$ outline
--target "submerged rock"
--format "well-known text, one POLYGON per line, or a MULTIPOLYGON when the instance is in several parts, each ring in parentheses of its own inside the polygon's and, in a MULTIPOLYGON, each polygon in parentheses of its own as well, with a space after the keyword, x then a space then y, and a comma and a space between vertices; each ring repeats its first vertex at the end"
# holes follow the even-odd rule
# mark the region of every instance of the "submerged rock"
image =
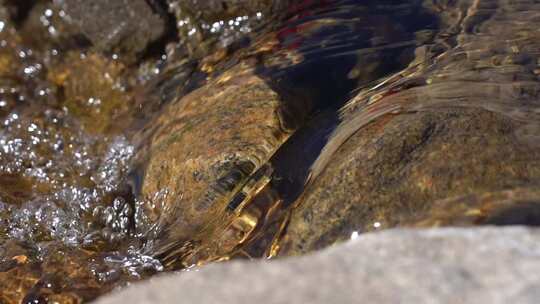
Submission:
POLYGON ((124 132, 130 123, 129 110, 134 111, 133 106, 134 104, 125 73, 127 69, 121 62, 109 59, 98 53, 81 54, 77 52, 65 53, 65 59, 62 63, 52 66, 48 71, 48 77, 63 93, 62 105, 66 107, 70 114, 77 118, 88 132, 95 134, 107 134, 124 132))
POLYGON ((264 21, 268 22, 273 15, 280 13, 285 10, 289 1, 287 0, 210 0, 201 1, 195 0, 167 0, 170 12, 175 16, 178 34, 182 47, 185 47, 190 55, 194 57, 202 57, 209 54, 210 49, 215 49, 215 44, 219 47, 226 47, 246 34, 250 33, 255 27, 260 26, 264 21))
MULTIPOLYGON (((435 18, 423 10, 415 11, 421 5, 417 2, 400 6, 357 5, 353 0, 340 3, 322 2, 295 13, 275 31, 255 37, 250 45, 234 53, 218 52, 202 60, 201 68, 209 74, 206 84, 186 95, 174 98, 140 135, 137 169, 133 173, 132 184, 135 196, 146 203, 146 216, 152 225, 141 225, 148 238, 148 250, 171 266, 183 266, 218 259, 228 259, 237 246, 251 238, 254 230, 266 230, 261 223, 269 223, 275 210, 286 211, 289 205, 282 206, 283 201, 275 192, 274 186, 282 177, 274 175, 274 169, 281 161, 273 159, 274 155, 308 118, 319 110, 335 106, 341 102, 339 98, 353 88, 354 83, 367 83, 391 70, 405 67, 408 57, 412 57, 414 32, 436 27, 435 18), (423 21, 403 25, 386 15, 424 16, 423 21), (374 29, 367 26, 377 20, 382 30, 374 29), (357 35, 354 40, 345 40, 346 34, 357 35), (369 66, 364 70, 359 69, 364 63, 369 66), (388 58, 384 63, 371 62, 388 58)), ((253 256, 251 251, 237 250, 245 255, 253 256)), ((269 245, 265 240, 259 248, 269 245)), ((262 256, 259 249, 255 256, 262 256)))
POLYGON ((449 226, 490 225, 497 225, 502 226, 517 225, 540 226, 540 186, 533 184, 525 187, 516 188, 504 190, 472 194, 445 199, 432 203, 428 210, 419 212, 404 223, 405 226, 424 227, 449 226))
POLYGON ((72 44, 73 33, 59 23, 63 11, 54 7, 50 1, 15 1, 9 1, 9 12, 0 11, 0 180, 0 303, 77 303, 90 300, 119 284, 138 279, 162 269, 159 262, 132 249, 140 246, 131 231, 134 207, 126 202, 121 182, 127 171, 128 162, 133 153, 133 147, 121 133, 126 132, 125 126, 129 119, 120 119, 118 114, 129 108, 131 92, 126 84, 135 77, 120 62, 92 52, 83 53, 77 44, 72 44))
POLYGON ((263 0, 257 0, 253 1, 247 0, 211 0, 207 1, 189 0, 168 0, 171 5, 181 7, 184 9, 199 15, 206 22, 211 23, 228 18, 247 15, 253 15, 259 12, 264 12, 273 6, 283 5, 285 1, 263 0))
POLYGON ((147 59, 138 67, 122 64, 117 55, 141 55, 163 32, 163 18, 152 11, 167 1, 103 1, 57 0, 61 8, 53 9, 49 1, 38 1, 26 14, 1 13, 5 28, 0 33, 0 114, 3 126, 0 141, 0 302, 87 301, 115 286, 160 271, 233 258, 301 254, 365 232, 395 226, 422 226, 488 224, 537 224, 540 125, 538 34, 535 29, 538 1, 369 1, 343 0, 297 1, 276 15, 264 13, 290 1, 168 1, 177 21, 181 44, 158 59, 147 59), (69 41, 82 31, 101 52, 69 41), (59 17, 72 17, 73 29, 56 26, 59 17), (353 93, 356 97, 336 112, 353 93))
MULTIPOLYGON (((290 135, 290 116, 300 121, 305 112, 291 113, 291 108, 308 109, 309 105, 285 105, 279 95, 266 84, 264 80, 254 74, 251 68, 239 65, 167 107, 147 131, 149 137, 143 140, 144 147, 139 154, 141 169, 135 180, 141 180, 141 185, 134 185, 139 197, 150 204, 149 210, 154 214, 152 220, 158 228, 156 251, 181 261, 180 247, 191 242, 220 242, 218 236, 233 218, 235 195, 244 185, 249 177, 263 166, 290 135)), ((217 248, 227 246, 220 244, 217 248)))
MULTIPOLYGON (((465 109, 458 108, 389 116, 372 123, 356 133, 335 153, 323 173, 313 181, 297 203, 298 207, 294 211, 282 244, 282 254, 299 254, 325 247, 338 240, 348 239, 353 232, 364 232, 397 226, 405 219, 418 216, 440 199, 522 186, 540 182, 540 154, 537 148, 528 146, 516 139, 514 132, 519 129, 520 124, 500 115, 483 110, 465 109)), ((441 207, 440 213, 450 212, 447 208, 441 207)))
POLYGON ((141 0, 116 0, 112 1, 108 0, 91 1, 79 0, 55 0, 55 2, 63 8, 66 14, 68 21, 79 28, 98 50, 112 52, 126 53, 130 55, 141 53, 151 43, 157 40, 164 34, 165 28, 165 22, 161 16, 154 12, 152 8, 147 1, 141 0))
MULTIPOLYGON (((451 206, 434 204, 436 200, 453 197, 475 195, 519 187, 539 185, 540 179, 540 158, 537 133, 540 128, 539 77, 538 32, 529 30, 537 21, 534 11, 540 8, 535 1, 512 3, 493 1, 481 1, 469 7, 465 12, 459 3, 452 9, 465 14, 458 25, 452 26, 461 30, 448 44, 455 42, 456 46, 430 59, 418 59, 402 72, 388 78, 374 87, 363 90, 342 111, 343 119, 312 168, 310 183, 298 202, 280 246, 282 254, 298 254, 327 246, 338 240, 346 239, 354 232, 362 232, 396 226, 421 214, 426 222, 437 223, 430 216, 451 212, 451 206), (436 212, 422 213, 431 208, 442 208, 436 212)), ((490 213, 508 205, 497 205, 490 213)), ((460 217, 459 211, 448 217, 460 217)), ((448 219, 442 223, 459 223, 448 219)))
POLYGON ((98 295, 112 290, 126 281, 140 279, 151 275, 161 268, 159 262, 149 257, 136 254, 119 255, 115 252, 98 252, 85 248, 67 247, 52 243, 42 243, 38 250, 32 248, 23 242, 4 242, 0 248, 0 302, 5 303, 81 303, 90 301, 98 295))
POLYGON ((361 235, 354 241, 302 257, 275 261, 239 262, 208 266, 201 270, 167 275, 136 285, 99 299, 96 303, 105 304, 126 301, 133 303, 178 303, 178 298, 187 303, 195 302, 204 304, 221 303, 311 303, 315 304, 338 303, 427 303, 537 303, 538 297, 540 233, 537 229, 515 228, 490 228, 472 229, 408 230, 397 230, 361 235))

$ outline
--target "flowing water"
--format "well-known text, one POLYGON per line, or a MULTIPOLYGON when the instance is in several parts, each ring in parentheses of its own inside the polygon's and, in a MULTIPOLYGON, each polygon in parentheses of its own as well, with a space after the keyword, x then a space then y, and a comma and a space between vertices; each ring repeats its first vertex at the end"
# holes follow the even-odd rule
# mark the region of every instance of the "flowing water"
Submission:
MULTIPOLYGON (((170 6, 182 38, 164 54, 146 57, 134 63, 117 55, 94 51, 83 38, 71 32, 64 19, 66 13, 47 1, 37 1, 23 17, 0 11, 0 303, 76 303, 88 301, 119 286, 148 277, 159 272, 236 257, 274 256, 290 210, 308 182, 317 178, 332 159, 332 155, 357 130, 381 117, 451 105, 486 109, 525 123, 520 136, 526 144, 538 144, 539 121, 540 35, 536 29, 540 19, 539 0, 415 1, 306 0, 293 3, 270 16, 254 10, 253 15, 213 16, 205 22, 183 16, 178 6, 170 6), (186 211, 177 204, 200 204, 189 199, 190 192, 172 190, 184 174, 199 181, 212 178, 190 167, 180 167, 171 173, 163 169, 170 183, 151 180, 152 159, 165 163, 154 146, 161 138, 186 132, 180 149, 188 154, 211 149, 198 144, 211 132, 229 134, 227 129, 212 130, 212 114, 234 126, 238 119, 248 131, 231 130, 248 140, 263 136, 248 128, 253 120, 263 121, 269 112, 260 113, 244 105, 208 114, 203 106, 183 109, 198 114, 191 117, 194 128, 207 127, 188 140, 189 130, 174 113, 177 104, 187 103, 183 96, 219 96, 220 89, 231 94, 236 91, 217 86, 234 78, 241 86, 257 85, 257 92, 270 99, 276 94, 287 107, 268 146, 254 147, 254 158, 237 170, 226 167, 231 173, 204 191, 204 204, 210 205, 223 199, 229 211, 214 211, 180 219, 186 211), (472 93, 461 89, 469 82, 478 82, 478 90, 472 93), (254 210, 248 210, 246 197, 258 196, 254 210), (230 226, 246 234, 230 237, 230 226), (192 238, 188 232, 205 227, 192 238), (401 98, 384 98, 402 92, 401 98), (268 86, 273 94, 263 95, 268 86), (495 96, 499 102, 486 101, 495 96)), ((219 148, 230 139, 211 138, 219 148)), ((257 109, 271 106, 262 103, 248 105, 257 109)))

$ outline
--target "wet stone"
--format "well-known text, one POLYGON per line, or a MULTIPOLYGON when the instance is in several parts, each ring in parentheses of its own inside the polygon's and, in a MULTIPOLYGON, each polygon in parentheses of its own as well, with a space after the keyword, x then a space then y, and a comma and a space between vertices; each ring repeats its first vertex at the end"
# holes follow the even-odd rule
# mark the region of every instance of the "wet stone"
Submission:
POLYGON ((124 75, 126 68, 120 61, 111 59, 96 53, 81 54, 77 52, 70 52, 65 55, 65 61, 61 64, 56 65, 48 71, 48 77, 63 93, 62 105, 66 107, 70 114, 79 119, 85 130, 95 134, 107 134, 119 132, 131 123, 127 113, 132 109, 133 100, 128 90, 129 84, 124 75))
POLYGON ((3 266, 7 264, 11 267, 0 272, 0 286, 2 290, 0 294, 0 300, 4 303, 26 303, 38 300, 48 303, 81 303, 93 299, 97 294, 112 290, 118 284, 134 275, 141 276, 153 274, 161 265, 151 258, 134 254, 122 256, 118 256, 113 253, 98 253, 81 249, 60 246, 56 244, 43 243, 37 251, 28 248, 20 243, 9 242, 2 245, 4 252, 0 252, 0 257, 3 266), (125 264, 131 265, 126 269, 125 264))
MULTIPOLYGON (((147 130, 148 135, 141 140, 143 147, 137 157, 141 165, 135 178, 141 180, 140 188, 135 189, 143 201, 154 203, 148 206, 158 227, 156 231, 158 245, 153 250, 161 251, 160 246, 192 241, 210 242, 215 238, 214 231, 220 232, 231 218, 231 214, 227 210, 227 205, 237 189, 245 183, 247 178, 264 164, 290 135, 292 131, 283 127, 286 123, 281 115, 281 108, 288 106, 282 103, 279 95, 273 90, 247 66, 238 65, 201 88, 172 103, 150 126, 158 126, 147 130)), ((300 119, 301 113, 295 118, 300 119)))
POLYGON ((279 1, 259 0, 254 1, 240 0, 211 0, 207 1, 189 0, 169 0, 170 6, 178 6, 182 9, 187 10, 199 15, 205 21, 211 23, 222 20, 228 17, 234 17, 247 15, 251 15, 268 10, 273 5, 278 5, 279 1))
POLYGON ((87 38, 82 35, 77 29, 65 20, 65 11, 51 1, 39 0, 41 1, 22 1, 22 3, 15 2, 21 13, 18 17, 17 27, 24 45, 36 51, 46 53, 53 50, 57 52, 62 50, 86 48, 90 44, 87 38))
POLYGON ((256 28, 265 22, 268 22, 272 16, 284 12, 289 1, 285 0, 257 0, 253 1, 239 0, 228 1, 218 0, 201 1, 193 0, 168 0, 169 10, 176 18, 176 24, 180 41, 182 47, 187 49, 188 54, 196 58, 201 58, 212 53, 209 51, 222 47, 226 47, 250 33, 256 28))
POLYGON ((94 1, 74 0, 55 0, 55 3, 61 6, 65 11, 67 20, 78 27, 97 49, 102 51, 132 54, 139 54, 144 51, 149 44, 159 39, 164 32, 165 22, 152 8, 145 0, 117 0, 113 1, 105 0, 94 1))
POLYGON ((480 192, 462 196, 448 198, 433 202, 429 208, 418 213, 403 223, 404 226, 421 227, 458 226, 487 225, 506 226, 516 225, 540 226, 540 194, 537 185, 533 184, 525 186, 496 191, 480 192))
MULTIPOLYGON (((236 216, 239 221, 254 222, 265 219, 266 210, 242 216, 231 214, 237 208, 243 208, 245 200, 249 201, 261 188, 248 186, 247 192, 241 191, 244 185, 263 183, 265 178, 272 179, 272 174, 259 176, 253 173, 260 168, 274 165, 264 165, 313 112, 334 102, 334 106, 341 102, 340 98, 357 82, 371 82, 383 72, 383 66, 377 63, 379 59, 395 56, 399 59, 385 61, 384 67, 393 69, 403 65, 412 50, 409 39, 414 36, 405 33, 404 28, 384 14, 391 12, 393 7, 373 7, 378 17, 370 17, 368 13, 370 6, 355 6, 348 0, 344 8, 319 2, 308 9, 305 16, 293 10, 293 16, 279 24, 279 30, 254 38, 251 44, 235 52, 221 49, 201 61, 199 68, 208 74, 207 83, 189 94, 172 99, 156 120, 149 121, 145 132, 138 141, 138 166, 132 177, 132 189, 145 207, 140 214, 156 227, 148 233, 149 244, 148 251, 165 260, 185 266, 207 260, 230 257, 226 249, 219 253, 213 252, 197 257, 190 247, 203 248, 222 242, 221 235, 230 243, 234 243, 228 235, 227 227, 236 216), (361 30, 377 19, 385 30, 361 30), (355 34, 357 30, 362 32, 353 43, 341 39, 348 34, 355 34), (337 48, 335 56, 328 56, 330 50, 320 46, 321 42, 337 48), (365 64, 369 66, 348 76, 347 71, 365 64), (395 39, 403 42, 394 47, 386 42, 395 39), (350 15, 359 17, 350 22, 341 21, 350 15), (331 67, 334 73, 325 73, 331 67), (185 258, 186 253, 194 258, 185 258)), ((411 30, 434 26, 432 17, 411 26, 411 30)), ((404 13, 411 13, 418 3, 405 6, 404 13)), ((268 245, 266 240, 257 246, 260 252, 268 245)), ((273 196, 262 190, 263 201, 273 196)), ((142 225, 140 231, 148 231, 148 225, 142 225)), ((236 222, 236 227, 250 226, 236 222)))
POLYGON ((7 2, 3 0, 4 1, 0 1, 0 18, 4 24, 4 27, 7 25, 5 24, 11 22, 11 17, 13 9, 7 2))
MULTIPOLYGON (((458 224, 468 213, 469 209, 435 203, 446 198, 456 198, 455 203, 459 204, 459 197, 481 197, 493 192, 538 184, 540 173, 538 146, 539 142, 533 131, 539 127, 538 80, 533 71, 537 61, 538 33, 525 28, 537 21, 534 14, 527 13, 520 4, 494 2, 485 10, 471 10, 467 21, 476 20, 474 31, 466 27, 457 36, 456 47, 438 55, 426 65, 424 60, 385 80, 382 84, 362 90, 342 111, 342 122, 337 128, 312 168, 310 183, 296 204, 286 233, 280 245, 281 253, 294 255, 321 248, 359 233, 398 226, 423 216, 423 222, 433 225, 458 224), (512 38, 517 30, 524 36, 510 47, 496 47, 497 40, 506 35, 512 38), (487 65, 486 61, 494 52, 508 61, 487 65), (517 16, 525 23, 515 22, 517 16)), ((526 224, 531 220, 519 214, 538 208, 533 204, 522 208, 519 200, 508 199, 508 204, 476 204, 479 209, 476 220, 470 219, 469 224, 508 222, 526 224)))
POLYGON ((0 242, 0 303, 76 303, 89 301, 111 289, 168 270, 236 258, 253 258, 306 253, 368 231, 397 226, 429 227, 442 225, 513 224, 537 225, 540 146, 539 73, 537 1, 363 1, 172 1, 101 1, 61 0, 10 2, 0 14, 0 242), (179 41, 169 39, 176 27, 179 41), (170 16, 163 12, 168 3, 170 16))
MULTIPOLYGON (((336 153, 322 174, 306 189, 294 211, 282 244, 282 254, 298 254, 322 248, 337 241, 348 239, 355 232, 360 233, 398 226, 405 220, 418 215, 439 199, 507 188, 540 181, 540 155, 535 147, 527 146, 516 140, 513 133, 517 128, 517 124, 500 115, 481 110, 447 109, 432 112, 383 117, 352 136, 336 153)), ((443 213, 448 209, 443 208, 439 211, 443 213)))

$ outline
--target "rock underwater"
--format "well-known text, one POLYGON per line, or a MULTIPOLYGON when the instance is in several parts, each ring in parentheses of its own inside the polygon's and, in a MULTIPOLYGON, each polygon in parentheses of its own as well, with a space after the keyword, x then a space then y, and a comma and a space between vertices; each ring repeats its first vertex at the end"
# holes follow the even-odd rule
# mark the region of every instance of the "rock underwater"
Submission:
MULTIPOLYGON (((503 1, 412 2, 408 4, 360 5, 353 1, 338 1, 336 6, 320 4, 304 19, 297 16, 264 40, 253 40, 251 49, 213 63, 214 77, 197 92, 173 103, 158 120, 159 129, 146 138, 147 149, 140 149, 141 168, 135 178, 136 195, 158 204, 151 211, 156 223, 155 235, 149 235, 149 247, 172 264, 187 265, 229 258, 238 254, 252 256, 296 255, 319 249, 349 238, 351 234, 398 226, 425 225, 440 206, 436 201, 453 198, 489 196, 499 191, 532 192, 539 182, 540 174, 537 131, 539 127, 538 112, 539 73, 538 34, 529 27, 536 22, 537 2, 508 3, 503 1), (250 79, 265 102, 274 102, 274 107, 257 107, 258 114, 247 115, 254 98, 245 93, 250 88, 233 86, 250 79), (339 91, 345 97, 354 86, 361 87, 335 118, 332 110, 340 106, 339 91), (294 128, 282 128, 286 117, 275 111, 293 106, 294 128), (217 104, 228 102, 227 90, 234 90, 235 106, 221 109, 217 104), (340 39, 351 32, 357 35, 346 44, 340 39), (256 115, 274 120, 274 128, 269 125, 256 115), (205 119, 188 118, 197 112, 205 114, 205 119), (407 24, 407 20, 423 20, 423 24, 415 23, 407 24), (366 27, 365 23, 379 24, 376 28, 366 27), (321 67, 333 72, 324 74, 321 67), (255 237, 254 230, 263 233, 255 237)), ((504 208, 519 207, 520 199, 507 199, 506 203, 471 206, 457 210, 444 221, 431 221, 432 226, 447 224, 479 224, 504 208), (478 218, 457 221, 474 209, 478 218)))
MULTIPOLYGON (((282 163, 304 156, 287 153, 296 146, 281 149, 288 140, 317 113, 339 106, 345 99, 349 91, 360 83, 370 83, 391 70, 403 69, 413 56, 415 33, 436 28, 436 18, 416 0, 407 5, 395 5, 389 0, 387 7, 370 4, 361 5, 354 1, 322 2, 299 14, 291 7, 292 18, 285 20, 282 27, 253 39, 248 46, 232 54, 225 54, 219 59, 201 61, 202 68, 209 73, 204 86, 172 100, 138 137, 137 169, 133 171, 132 184, 135 197, 146 203, 146 213, 153 225, 141 229, 148 232, 148 250, 171 268, 188 266, 240 255, 255 257, 265 255, 273 233, 278 232, 292 200, 283 198, 288 195, 276 186, 287 172, 282 163), (426 20, 404 25, 392 19, 393 14, 413 18, 423 16, 426 20), (381 28, 366 27, 370 22, 378 22, 381 28), (348 34, 356 36, 354 41, 342 39, 348 34), (254 240, 258 231, 264 236, 254 240), (276 159, 278 154, 286 160, 276 159), (332 73, 324 73, 328 69, 332 69, 332 73), (316 48, 321 44, 329 47, 316 48)), ((299 182, 302 176, 289 176, 299 182)), ((315 135, 307 132, 306 139, 315 135)), ((313 130, 318 131, 314 121, 313 130)))
POLYGON ((342 110, 342 121, 334 132, 312 168, 310 179, 305 191, 297 202, 286 232, 279 246, 283 255, 296 255, 325 247, 339 240, 346 240, 355 231, 360 233, 403 225, 422 226, 487 224, 487 219, 506 209, 516 208, 513 221, 515 225, 520 209, 523 217, 538 206, 537 188, 540 181, 540 156, 538 152, 540 119, 540 70, 539 35, 530 25, 538 23, 536 14, 540 6, 536 1, 509 2, 501 1, 458 1, 448 8, 448 16, 459 16, 458 20, 446 21, 449 27, 438 35, 439 42, 452 47, 442 52, 429 46, 417 50, 417 58, 408 68, 385 79, 377 85, 362 90, 342 110), (505 203, 496 203, 505 195, 497 192, 506 192, 505 203), (523 201, 530 203, 529 208, 520 207, 523 201), (434 203, 447 198, 446 204, 434 203), (463 200, 467 207, 457 207, 463 200))
MULTIPOLYGON (((480 299, 528 300, 538 293, 530 287, 535 279, 535 229, 500 229, 369 232, 387 228, 486 225, 540 225, 540 157, 538 136, 540 129, 540 59, 538 1, 476 0, 440 1, 416 0, 256 0, 132 0, 99 1, 57 0, 22 1, 0 0, 0 303, 82 303, 117 288, 165 270, 181 270, 180 289, 165 287, 190 296, 192 279, 206 286, 204 295, 224 302, 250 296, 250 302, 292 297, 295 289, 327 302, 339 296, 391 301, 402 295, 413 301, 424 295, 457 302, 463 294, 480 299), (237 262, 202 269, 202 281, 185 273, 200 265, 237 258, 250 259, 302 255, 352 238, 361 240, 335 249, 264 264, 237 262), (400 278, 426 280, 418 294, 400 278), (310 278, 288 274, 309 269, 310 278), (494 271, 498 282, 488 280, 488 271, 494 271), (494 270, 487 263, 504 265, 494 270), (499 286, 516 286, 510 292, 499 286), (511 285, 521 277, 523 285, 511 285)), ((170 294, 159 288, 146 295, 165 300, 170 294)))
POLYGON ((95 1, 73 0, 54 0, 59 6, 65 10, 68 21, 76 27, 93 43, 96 48, 102 51, 115 52, 123 54, 135 55, 144 51, 149 44, 159 39, 165 32, 165 19, 153 10, 155 9, 149 5, 147 1, 141 0, 131 0, 115 1, 101 0, 95 1))

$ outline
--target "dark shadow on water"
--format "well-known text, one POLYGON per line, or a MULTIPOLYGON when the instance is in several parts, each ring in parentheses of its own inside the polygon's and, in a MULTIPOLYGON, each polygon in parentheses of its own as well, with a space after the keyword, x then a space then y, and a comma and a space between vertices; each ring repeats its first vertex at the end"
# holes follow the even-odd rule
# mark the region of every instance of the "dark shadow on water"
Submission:
POLYGON ((522 202, 516 204, 513 206, 502 210, 498 210, 495 214, 493 214, 482 220, 479 224, 484 225, 509 226, 512 225, 540 226, 540 202, 522 202))
POLYGON ((256 71, 281 98, 285 126, 298 130, 292 136, 287 143, 280 148, 271 161, 276 171, 273 183, 286 203, 292 203, 301 192, 311 166, 328 140, 329 136, 339 123, 339 109, 353 96, 355 91, 404 68, 413 60, 415 47, 427 41, 418 41, 419 32, 431 31, 435 32, 439 26, 439 21, 435 15, 422 7, 422 1, 391 1, 328 0, 324 1, 300 1, 307 4, 299 10, 286 12, 281 27, 277 27, 275 38, 279 41, 278 51, 259 57, 260 64, 256 71))
POLYGON ((273 182, 274 189, 280 194, 285 206, 288 206, 294 202, 302 192, 304 185, 309 173, 309 169, 318 156, 320 152, 325 145, 330 135, 337 125, 339 121, 335 111, 328 110, 317 115, 303 127, 299 129, 291 139, 284 144, 272 158, 271 161, 275 171, 273 182))

